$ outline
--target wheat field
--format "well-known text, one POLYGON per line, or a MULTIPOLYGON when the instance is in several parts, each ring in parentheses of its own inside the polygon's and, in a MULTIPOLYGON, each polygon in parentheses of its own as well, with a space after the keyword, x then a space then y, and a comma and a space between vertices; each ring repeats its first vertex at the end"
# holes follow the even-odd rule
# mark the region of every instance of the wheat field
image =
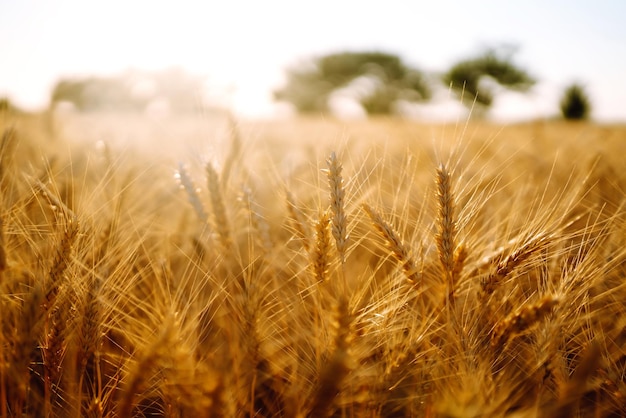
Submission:
POLYGON ((546 121, 507 126, 471 121, 448 125, 429 125, 394 119, 347 122, 318 118, 279 122, 203 121, 204 131, 188 126, 169 131, 162 126, 120 134, 130 124, 53 122, 49 116, 4 114, 0 116, 0 417, 609 417, 626 415, 626 127, 546 121))

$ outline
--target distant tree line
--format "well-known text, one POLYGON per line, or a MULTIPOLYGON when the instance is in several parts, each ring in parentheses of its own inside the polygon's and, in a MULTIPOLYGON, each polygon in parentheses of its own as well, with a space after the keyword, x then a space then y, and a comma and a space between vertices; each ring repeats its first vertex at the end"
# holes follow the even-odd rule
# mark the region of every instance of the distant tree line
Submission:
MULTIPOLYGON (((437 86, 451 89, 466 106, 472 107, 475 114, 484 114, 492 105, 499 90, 527 91, 537 82, 528 72, 514 63, 512 50, 488 49, 472 57, 458 61, 442 74, 428 74, 407 64, 398 55, 377 51, 333 53, 313 58, 287 69, 285 85, 274 91, 274 100, 291 103, 299 113, 312 113, 329 112, 330 98, 339 92, 358 102, 367 114, 394 114, 400 102, 417 103, 430 101, 437 86)), ((158 102, 172 112, 194 112, 201 108, 205 79, 176 69, 157 72, 129 72, 117 76, 101 77, 67 78, 59 80, 52 90, 50 104, 53 109, 60 103, 69 103, 76 109, 83 112, 106 110, 142 112, 158 102)), ((567 119, 585 119, 590 115, 591 103, 581 84, 572 84, 565 89, 559 106, 563 117, 567 119)), ((0 110, 11 109, 10 101, 0 101, 0 110)))
MULTIPOLYGON (((437 75, 429 75, 404 63, 397 55, 381 52, 341 52, 320 56, 286 69, 287 79, 285 85, 274 91, 274 100, 291 103, 299 113, 312 113, 329 111, 329 98, 338 91, 345 90, 357 101, 369 115, 394 113, 396 104, 401 101, 416 103, 431 100, 433 86, 438 83, 454 92, 465 105, 473 107, 476 113, 482 114, 492 106, 497 91, 502 89, 526 92, 537 82, 526 70, 513 63, 513 52, 501 49, 488 49, 473 57, 456 62, 446 71, 437 75)), ((561 113, 567 119, 578 119, 588 117, 590 104, 583 89, 577 85, 568 87, 561 102, 561 113)))

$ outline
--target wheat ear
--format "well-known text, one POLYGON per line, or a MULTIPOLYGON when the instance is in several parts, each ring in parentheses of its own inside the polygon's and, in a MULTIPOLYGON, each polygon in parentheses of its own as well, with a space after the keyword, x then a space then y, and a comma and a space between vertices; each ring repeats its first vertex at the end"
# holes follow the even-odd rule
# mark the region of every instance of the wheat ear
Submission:
POLYGON ((455 267, 456 237, 456 223, 454 215, 455 205, 454 198, 452 190, 450 173, 442 163, 437 169, 437 180, 438 224, 438 232, 436 236, 436 241, 439 258, 441 264, 445 275, 448 289, 448 301, 453 304, 454 296, 454 291, 456 286, 455 267))
POLYGON ((57 248, 54 260, 49 271, 50 282, 47 288, 46 298, 49 308, 59 291, 59 287, 63 280, 64 274, 71 260, 73 246, 79 231, 79 225, 77 217, 73 216, 67 220, 62 238, 57 248))
POLYGON ((214 217, 215 227, 218 233, 223 248, 228 250, 232 248, 232 241, 230 231, 230 229, 222 192, 219 181, 218 175, 212 164, 208 163, 206 167, 208 186, 214 217))
POLYGON ((330 243, 331 239, 330 224, 330 214, 328 210, 321 215, 319 220, 315 226, 315 233, 316 237, 315 242, 315 247, 312 253, 311 262, 315 279, 319 282, 322 282, 326 280, 330 261, 330 243))
POLYGON ((409 248, 402 240, 399 235, 390 224, 384 221, 380 214, 367 204, 363 204, 362 207, 369 217, 374 227, 384 239, 387 246, 391 251, 396 260, 401 264, 404 273, 410 283, 416 286, 420 281, 420 274, 414 259, 411 257, 409 248))
POLYGON ((559 299, 555 296, 549 295, 543 298, 538 302, 534 304, 522 307, 519 311, 513 314, 496 324, 492 332, 492 339, 491 344, 493 348, 502 349, 511 338, 524 332, 529 329, 551 313, 554 307, 559 303, 559 299))
POLYGON ((519 266, 534 254, 545 247, 549 241, 549 237, 543 234, 539 234, 528 241, 499 262, 496 266, 495 270, 481 283, 482 291, 485 296, 491 295, 502 281, 505 278, 516 268, 519 266))
POLYGON ((341 174, 343 168, 341 163, 333 151, 327 161, 328 169, 326 170, 329 183, 330 193, 330 205, 333 216, 332 218, 331 229, 340 258, 341 264, 345 263, 346 250, 348 238, 347 227, 347 218, 345 212, 345 192, 343 186, 343 179, 341 174))
POLYGON ((48 283, 46 283, 44 308, 47 310, 51 309, 60 287, 63 281, 65 272, 71 261, 73 246, 78 236, 80 226, 77 217, 74 212, 49 190, 45 184, 39 180, 35 180, 34 191, 40 193, 45 197, 55 214, 60 213, 63 220, 64 229, 63 234, 55 253, 48 275, 48 283))
POLYGON ((206 223, 208 220, 208 216, 205 211, 204 206, 199 196, 198 191, 193 181, 189 175, 185 167, 182 163, 179 163, 179 168, 177 173, 181 185, 184 189, 187 195, 188 200, 191 205, 194 209, 197 215, 201 222, 206 223))

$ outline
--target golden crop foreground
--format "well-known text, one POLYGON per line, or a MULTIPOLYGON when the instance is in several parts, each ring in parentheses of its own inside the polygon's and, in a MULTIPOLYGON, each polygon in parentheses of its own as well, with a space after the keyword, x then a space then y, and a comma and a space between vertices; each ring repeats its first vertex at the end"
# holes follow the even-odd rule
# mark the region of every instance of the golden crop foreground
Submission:
POLYGON ((623 416, 626 412, 626 214, 624 210, 626 183, 626 128, 541 122, 503 128, 472 122, 462 128, 420 125, 398 120, 345 123, 310 119, 251 125, 222 122, 221 134, 207 139, 204 157, 164 152, 158 156, 146 150, 74 140, 83 130, 50 130, 38 116, 2 118, 0 152, 0 417, 324 417, 623 416))

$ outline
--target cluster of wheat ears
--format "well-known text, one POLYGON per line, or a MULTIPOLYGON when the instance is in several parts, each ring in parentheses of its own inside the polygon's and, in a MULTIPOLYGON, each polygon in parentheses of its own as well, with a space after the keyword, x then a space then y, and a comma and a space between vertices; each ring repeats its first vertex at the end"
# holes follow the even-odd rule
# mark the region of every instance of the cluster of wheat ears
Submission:
MULTIPOLYGON (((254 152, 233 126, 229 149, 222 161, 172 166, 170 171, 126 159, 106 147, 90 158, 73 153, 70 161, 51 154, 18 129, 4 128, 0 146, 0 417, 334 417, 623 416, 626 412, 626 218, 623 211, 625 178, 609 155, 590 156, 576 167, 518 153, 501 160, 487 146, 458 141, 450 152, 440 150, 429 157, 403 148, 363 152, 359 162, 347 145, 280 178, 278 165, 257 171, 254 152), (516 170, 535 158, 537 170, 516 170)), ((587 144, 570 151, 582 157, 587 144)))

